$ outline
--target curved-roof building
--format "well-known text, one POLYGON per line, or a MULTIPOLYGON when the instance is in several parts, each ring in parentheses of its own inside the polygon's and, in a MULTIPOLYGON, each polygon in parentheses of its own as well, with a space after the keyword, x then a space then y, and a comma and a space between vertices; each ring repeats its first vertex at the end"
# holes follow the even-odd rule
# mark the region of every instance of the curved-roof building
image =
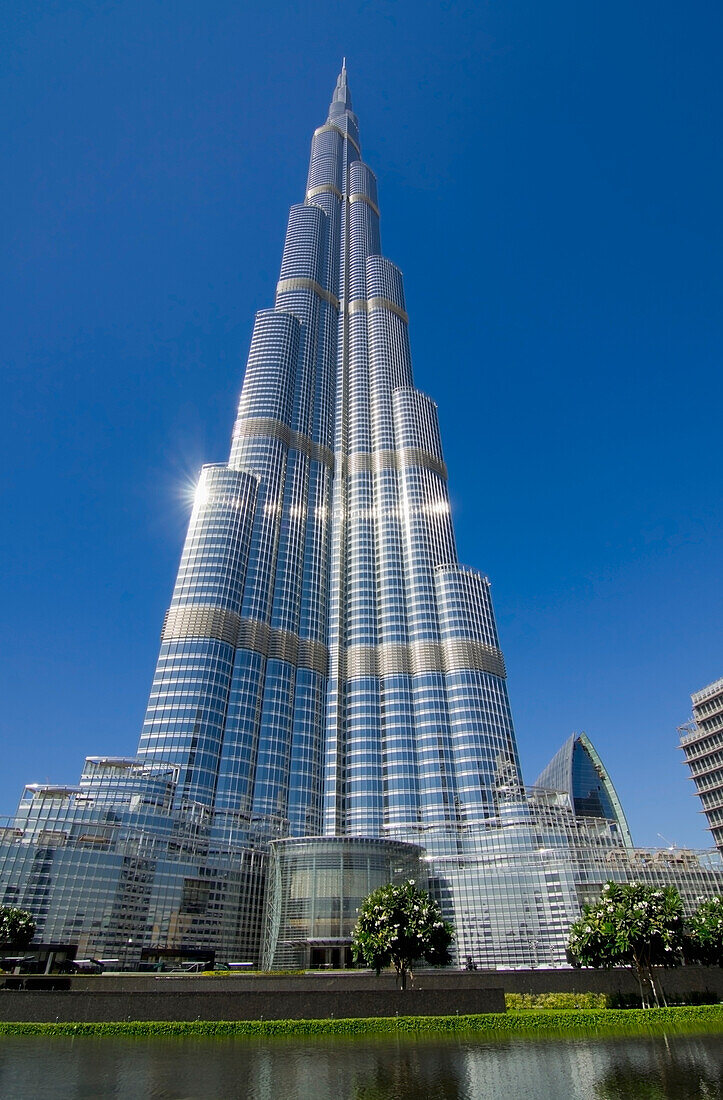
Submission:
POLYGON ((625 814, 611 779, 591 741, 585 733, 573 733, 562 746, 538 777, 534 786, 564 791, 569 795, 572 807, 577 816, 601 818, 616 822, 626 847, 634 847, 625 814))

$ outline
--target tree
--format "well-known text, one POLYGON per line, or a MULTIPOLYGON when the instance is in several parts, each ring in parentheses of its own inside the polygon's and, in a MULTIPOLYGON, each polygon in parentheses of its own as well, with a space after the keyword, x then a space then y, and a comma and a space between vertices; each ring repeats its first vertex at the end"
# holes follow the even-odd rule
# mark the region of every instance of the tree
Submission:
POLYGON ((696 960, 708 965, 719 966, 723 965, 723 895, 718 895, 701 903, 690 919, 688 943, 692 949, 691 953, 696 960))
POLYGON ((352 953, 356 962, 362 961, 380 973, 383 968, 393 964, 402 988, 406 988, 406 977, 415 961, 424 960, 433 965, 446 965, 452 960, 449 949, 454 937, 453 925, 443 919, 438 905, 425 890, 418 888, 412 879, 400 885, 387 884, 372 892, 362 903, 353 936, 352 953))
POLYGON ((25 948, 32 940, 36 930, 35 920, 29 912, 15 907, 0 906, 0 947, 12 947, 25 948))
POLYGON ((647 990, 651 991, 656 1006, 665 998, 656 986, 652 968, 656 966, 672 966, 681 964, 683 943, 683 910, 681 898, 674 887, 653 888, 640 883, 623 884, 609 881, 603 887, 601 898, 593 905, 584 905, 582 917, 571 926, 568 944, 568 958, 576 965, 596 967, 630 966, 637 978, 644 1007, 648 1006, 647 990))

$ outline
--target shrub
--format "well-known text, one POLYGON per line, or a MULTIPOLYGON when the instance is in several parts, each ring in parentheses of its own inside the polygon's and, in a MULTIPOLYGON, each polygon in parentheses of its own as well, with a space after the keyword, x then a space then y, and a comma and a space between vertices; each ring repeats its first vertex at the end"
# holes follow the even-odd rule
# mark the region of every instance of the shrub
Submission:
POLYGON ((690 919, 690 935, 687 942, 692 949, 691 953, 696 960, 708 965, 719 966, 723 965, 723 895, 718 895, 706 900, 702 901, 690 919))
POLYGON ((353 933, 352 950, 355 962, 362 962, 376 970, 377 974, 385 967, 393 965, 404 989, 406 984, 406 976, 415 960, 423 959, 432 965, 447 965, 451 960, 449 949, 454 936, 452 925, 443 919, 438 905, 425 890, 418 888, 412 879, 402 884, 387 884, 373 891, 360 906, 358 921, 353 933))
POLYGON ((586 992, 553 992, 536 994, 524 993, 505 993, 505 1000, 507 1010, 530 1010, 543 1009, 547 1010, 594 1009, 606 1008, 608 1003, 606 994, 586 992))
POLYGON ((25 910, 9 906, 0 906, 0 946, 23 948, 27 947, 32 940, 36 930, 36 924, 32 914, 25 910))
POLYGON ((642 1000, 645 1007, 650 991, 657 1006, 664 997, 655 982, 653 967, 681 965, 683 949, 683 906, 679 893, 674 887, 666 886, 659 889, 640 883, 620 883, 609 881, 603 885, 601 898, 594 905, 586 904, 581 917, 571 926, 568 944, 568 958, 576 965, 596 967, 630 966, 638 980, 642 1000))

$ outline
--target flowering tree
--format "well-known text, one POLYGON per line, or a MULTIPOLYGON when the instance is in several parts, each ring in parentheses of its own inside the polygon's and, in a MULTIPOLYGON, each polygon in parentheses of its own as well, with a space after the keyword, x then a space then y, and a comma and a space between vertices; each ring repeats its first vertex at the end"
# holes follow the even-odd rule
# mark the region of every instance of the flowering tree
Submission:
POLYGON ((692 916, 689 923, 689 943, 692 948, 692 953, 695 959, 708 965, 719 966, 723 965, 723 895, 718 895, 702 902, 692 916))
POLYGON ((36 924, 31 914, 25 910, 13 907, 0 906, 0 947, 12 947, 25 948, 31 941, 36 931, 36 924))
POLYGON ((406 975, 411 972, 411 964, 417 960, 424 960, 433 965, 447 965, 451 960, 449 948, 454 937, 452 925, 443 919, 438 905, 425 890, 418 888, 412 879, 400 885, 387 884, 372 892, 362 904, 353 936, 352 951, 356 962, 362 961, 379 972, 386 967, 393 964, 402 987, 406 989, 406 975))
POLYGON ((646 991, 650 991, 656 1006, 665 998, 656 987, 652 970, 653 966, 675 966, 682 962, 683 932, 683 906, 678 892, 674 887, 653 888, 640 883, 623 884, 609 881, 604 885, 600 900, 593 905, 584 905, 582 917, 571 926, 568 944, 568 958, 577 965, 596 967, 630 966, 638 979, 643 1005, 648 1007, 649 1001, 646 991))

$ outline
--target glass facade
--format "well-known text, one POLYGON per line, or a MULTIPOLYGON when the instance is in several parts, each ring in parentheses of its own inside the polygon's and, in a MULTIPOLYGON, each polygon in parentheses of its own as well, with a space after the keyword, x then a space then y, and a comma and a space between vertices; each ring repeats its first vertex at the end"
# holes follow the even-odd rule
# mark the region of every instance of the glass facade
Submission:
POLYGON ((633 846, 631 835, 624 812, 610 777, 592 743, 585 733, 571 735, 536 780, 535 786, 563 791, 569 795, 574 812, 581 817, 596 817, 608 820, 618 829, 621 840, 628 848, 633 846))
POLYGON ((34 784, 25 788, 16 816, 0 826, 0 904, 19 906, 32 912, 37 922, 36 940, 78 944, 78 955, 114 957, 122 967, 132 967, 152 950, 174 950, 181 956, 202 947, 222 958, 256 961, 259 957, 266 853, 217 843, 213 835, 210 816, 200 804, 175 811, 180 779, 179 768, 141 763, 135 759, 88 757, 79 784, 74 787, 34 784))
POLYGON ((572 771, 557 793, 525 793, 488 580, 458 562, 436 406, 414 386, 402 273, 382 254, 376 177, 361 157, 358 123, 343 68, 325 122, 313 134, 305 200, 290 211, 274 305, 256 316, 228 461, 202 469, 136 756, 130 760, 90 757, 77 788, 30 787, 0 835, 0 901, 21 904, 35 912, 42 939, 76 939, 95 953, 186 944, 245 959, 287 964, 301 941, 347 938, 362 882, 376 885, 398 865, 417 867, 457 926, 461 955, 498 963, 564 959, 563 932, 579 910, 580 891, 601 851, 622 847, 621 814, 608 818, 612 785, 595 783, 596 762, 589 745, 571 749, 572 771), (265 901, 266 863, 272 867, 265 901))
POLYGON ((327 837, 278 841, 270 844, 269 867, 269 891, 265 925, 263 966, 267 969, 288 969, 335 965, 344 967, 351 964, 350 945, 359 907, 371 890, 390 882, 400 883, 412 879, 423 887, 427 886, 423 849, 405 843, 354 837, 327 837))
POLYGON ((623 845, 616 823, 597 817, 578 816, 567 792, 528 787, 524 800, 511 797, 504 812, 478 835, 465 856, 428 857, 431 892, 437 896, 457 931, 456 953, 461 960, 470 957, 481 967, 557 967, 566 965, 565 950, 571 923, 578 917, 583 903, 597 900, 605 880, 642 882, 658 887, 669 883, 679 889, 687 912, 692 911, 701 897, 719 893, 723 882, 723 858, 715 851, 635 849, 623 845))

